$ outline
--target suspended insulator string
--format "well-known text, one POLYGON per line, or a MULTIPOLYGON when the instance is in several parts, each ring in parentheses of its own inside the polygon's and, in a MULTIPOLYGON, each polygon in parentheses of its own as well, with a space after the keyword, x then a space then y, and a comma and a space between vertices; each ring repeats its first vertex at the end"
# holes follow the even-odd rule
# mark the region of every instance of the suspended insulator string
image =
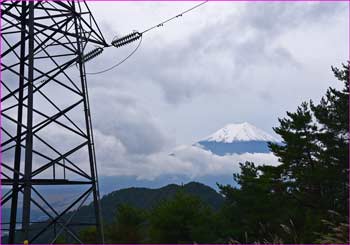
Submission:
POLYGON ((95 75, 99 74, 104 73, 113 69, 117 67, 126 61, 137 51, 140 46, 142 42, 142 34, 139 38, 140 41, 139 42, 135 49, 126 57, 119 62, 112 66, 108 68, 97 72, 87 73, 85 74, 91 75, 95 75))
POLYGON ((94 49, 82 56, 82 62, 85 63, 89 61, 99 55, 103 53, 102 52, 105 50, 101 47, 98 47, 94 49))
POLYGON ((141 39, 142 34, 136 31, 132 33, 120 38, 113 40, 111 43, 113 46, 118 48, 119 47, 123 46, 139 39, 140 37, 141 39))
POLYGON ((177 15, 170 18, 162 22, 147 29, 140 33, 143 34, 156 28, 160 27, 169 22, 177 18, 181 17, 185 14, 207 3, 209 1, 205 1, 192 7, 178 14, 177 15))

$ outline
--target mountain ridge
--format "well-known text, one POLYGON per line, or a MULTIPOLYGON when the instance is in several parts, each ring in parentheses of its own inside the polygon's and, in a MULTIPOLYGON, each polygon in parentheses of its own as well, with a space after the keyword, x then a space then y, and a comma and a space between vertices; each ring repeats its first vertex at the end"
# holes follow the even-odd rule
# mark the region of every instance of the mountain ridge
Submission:
MULTIPOLYGON (((224 200, 221 194, 220 194, 212 188, 202 183, 192 181, 182 185, 169 184, 159 188, 130 187, 114 191, 106 195, 101 198, 102 216, 107 223, 112 222, 116 212, 116 207, 121 204, 127 204, 134 207, 144 209, 151 209, 160 202, 172 198, 178 191, 183 191, 188 194, 198 197, 202 201, 214 209, 218 209, 222 205, 224 200)), ((91 204, 78 209, 76 216, 81 218, 88 217, 88 215, 91 211, 92 207, 91 204)))

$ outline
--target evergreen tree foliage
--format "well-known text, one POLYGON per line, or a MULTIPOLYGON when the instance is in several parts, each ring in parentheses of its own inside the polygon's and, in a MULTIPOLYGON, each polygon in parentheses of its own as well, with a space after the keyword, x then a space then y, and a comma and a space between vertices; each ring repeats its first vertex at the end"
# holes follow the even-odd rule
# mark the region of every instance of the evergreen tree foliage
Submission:
POLYGON ((123 205, 119 205, 117 209, 115 222, 110 225, 106 229, 106 236, 111 243, 141 243, 145 238, 144 232, 143 230, 147 215, 146 211, 124 204, 123 205))
POLYGON ((200 199, 182 192, 178 192, 173 199, 164 201, 152 210, 150 218, 150 235, 152 243, 179 243, 208 242, 215 237, 211 228, 212 224, 212 218, 213 214, 211 209, 206 205, 202 203, 200 199))
POLYGON ((98 244, 97 234, 96 227, 92 226, 93 227, 89 227, 81 231, 80 232, 79 236, 84 243, 87 244, 98 244))

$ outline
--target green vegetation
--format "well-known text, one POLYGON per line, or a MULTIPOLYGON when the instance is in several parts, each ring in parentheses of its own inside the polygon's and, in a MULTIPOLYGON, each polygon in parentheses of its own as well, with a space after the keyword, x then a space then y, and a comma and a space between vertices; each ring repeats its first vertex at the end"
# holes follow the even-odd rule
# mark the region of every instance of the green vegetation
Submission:
POLYGON ((106 232, 107 238, 107 242, 112 242, 117 241, 120 243, 139 243, 143 242, 145 235, 145 223, 147 215, 145 211, 124 204, 118 206, 116 216, 116 220, 112 224, 107 226, 106 232))
POLYGON ((204 243, 208 241, 214 241, 215 237, 212 231, 213 227, 213 212, 210 207, 202 203, 199 199, 181 192, 178 192, 173 199, 161 202, 158 206, 151 210, 150 217, 150 241, 157 243, 190 243, 195 242, 204 243))

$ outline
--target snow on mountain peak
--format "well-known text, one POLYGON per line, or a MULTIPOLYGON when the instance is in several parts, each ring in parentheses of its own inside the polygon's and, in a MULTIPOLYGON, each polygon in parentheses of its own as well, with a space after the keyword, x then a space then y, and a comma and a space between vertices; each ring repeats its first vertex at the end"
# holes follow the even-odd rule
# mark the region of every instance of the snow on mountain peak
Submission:
POLYGON ((253 125, 246 122, 238 124, 229 124, 215 132, 215 133, 207 137, 203 140, 201 141, 210 141, 227 143, 231 143, 235 141, 263 141, 278 142, 278 140, 274 137, 260 129, 259 129, 253 125))

